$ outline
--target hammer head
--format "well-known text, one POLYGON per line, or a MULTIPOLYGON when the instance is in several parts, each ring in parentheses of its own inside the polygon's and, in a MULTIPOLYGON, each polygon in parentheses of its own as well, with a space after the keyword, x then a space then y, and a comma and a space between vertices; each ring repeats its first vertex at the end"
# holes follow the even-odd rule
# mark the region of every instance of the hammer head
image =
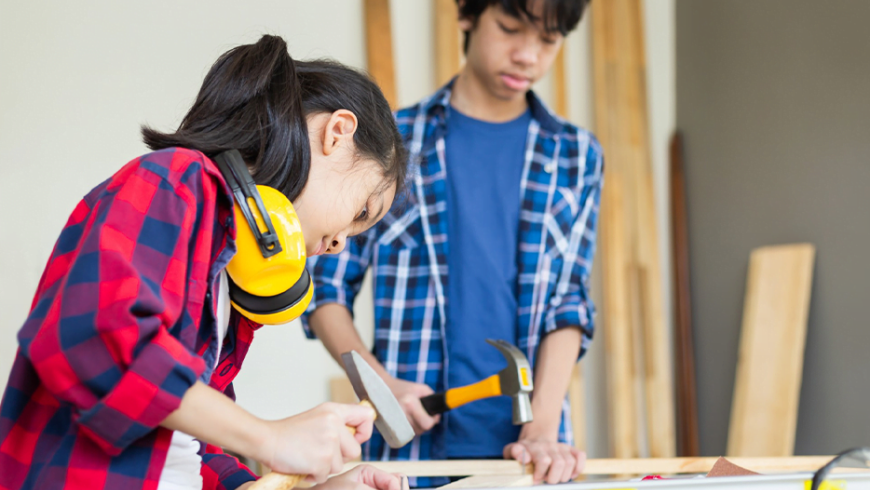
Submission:
POLYGON ((341 355, 343 363, 356 395, 362 401, 368 401, 376 411, 377 415, 374 423, 378 430, 390 447, 398 448, 403 446, 412 440, 415 434, 404 412, 393 394, 384 382, 364 359, 354 350, 341 355))
POLYGON ((533 389, 532 371, 527 358, 517 347, 503 340, 486 339, 487 343, 497 348, 507 360, 508 365, 498 373, 502 395, 512 396, 513 408, 513 424, 518 425, 533 421, 533 416, 529 396, 533 389))

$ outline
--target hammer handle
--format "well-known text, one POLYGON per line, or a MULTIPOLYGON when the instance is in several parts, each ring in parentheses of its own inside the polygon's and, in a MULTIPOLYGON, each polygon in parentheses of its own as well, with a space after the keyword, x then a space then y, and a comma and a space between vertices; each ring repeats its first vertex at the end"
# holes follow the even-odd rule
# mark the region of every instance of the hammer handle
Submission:
POLYGON ((421 398, 421 402, 429 415, 436 415, 480 399, 502 395, 499 375, 497 374, 489 377, 476 383, 462 387, 450 389, 444 392, 438 393, 421 398))
MULTIPOLYGON (((275 472, 271 472, 256 481, 248 490, 291 490, 304 479, 307 475, 289 475, 275 472)), ((372 407, 371 403, 367 400, 364 400, 358 405, 372 407)), ((352 435, 356 435, 356 428, 348 426, 347 429, 352 435)))

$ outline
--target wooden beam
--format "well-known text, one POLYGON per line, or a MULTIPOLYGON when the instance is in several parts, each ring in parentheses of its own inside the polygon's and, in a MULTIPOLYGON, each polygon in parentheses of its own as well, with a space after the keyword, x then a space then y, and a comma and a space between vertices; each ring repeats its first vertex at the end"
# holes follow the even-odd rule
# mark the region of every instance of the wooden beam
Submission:
POLYGON ((574 446, 583 451, 587 451, 586 426, 586 407, 585 386, 582 362, 575 363, 570 382, 568 393, 571 410, 571 421, 573 430, 574 446))
POLYGON ((434 4, 435 16, 435 27, 434 32, 435 40, 435 66, 436 86, 439 87, 448 82, 459 71, 461 64, 461 35, 458 23, 458 12, 455 0, 435 0, 434 4))
MULTIPOLYGON (((346 471, 360 464, 368 464, 392 473, 399 473, 408 476, 454 477, 469 476, 519 476, 532 474, 532 468, 511 460, 440 460, 438 461, 372 461, 364 463, 348 463, 342 471, 346 471)), ((708 473, 719 457, 696 457, 694 458, 643 458, 621 459, 591 459, 587 461, 584 475, 655 474, 708 473)), ((731 462, 739 466, 761 473, 815 471, 831 460, 834 456, 798 456, 783 458, 728 458, 731 462)), ((848 471, 856 471, 853 467, 848 471)))
POLYGON ((437 488, 446 489, 490 488, 525 487, 532 486, 534 482, 532 473, 524 475, 486 475, 470 476, 437 488))
POLYGON ((697 399, 691 307, 691 295, 689 265, 687 210, 685 187, 685 174, 683 156, 683 145, 680 133, 674 133, 670 146, 670 175, 671 219, 674 285, 675 327, 674 333, 676 378, 678 455, 683 456, 696 456, 700 454, 698 426, 697 399))
POLYGON ((595 131, 604 149, 607 165, 601 208, 600 235, 603 271, 603 331, 607 359, 611 444, 615 456, 622 458, 637 457, 640 453, 635 394, 636 386, 634 375, 642 377, 645 396, 645 420, 650 456, 669 457, 675 454, 674 408, 671 364, 664 314, 650 153, 645 73, 646 72, 641 0, 609 0, 592 5, 593 65, 595 96, 595 131), (639 332, 643 359, 639 370, 635 364, 636 354, 632 340, 639 332))
POLYGON ((368 71, 380 87, 392 109, 398 108, 398 102, 395 78, 393 57, 389 0, 364 0, 364 7, 367 61, 368 71))
POLYGON ((566 66, 565 53, 567 46, 563 43, 553 63, 552 77, 554 97, 553 98, 555 111, 561 118, 569 119, 567 68, 566 66))
POLYGON ((750 258, 738 363, 728 442, 728 454, 736 456, 789 456, 793 454, 812 279, 815 248, 810 243, 759 248, 753 251, 750 258))

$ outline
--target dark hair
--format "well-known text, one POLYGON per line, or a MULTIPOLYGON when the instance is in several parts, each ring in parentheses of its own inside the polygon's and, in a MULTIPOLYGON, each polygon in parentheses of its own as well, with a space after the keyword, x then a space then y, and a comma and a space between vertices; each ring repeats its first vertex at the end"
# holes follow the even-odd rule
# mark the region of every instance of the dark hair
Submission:
POLYGON ((178 146, 197 150, 212 158, 225 150, 238 149, 250 167, 256 183, 276 188, 292 200, 299 195, 307 182, 310 166, 310 150, 306 116, 319 112, 331 113, 342 108, 353 112, 359 122, 353 139, 357 156, 376 160, 382 168, 386 185, 395 183, 398 194, 404 181, 407 167, 406 152, 389 106, 380 89, 369 77, 337 62, 325 60, 299 61, 291 59, 284 40, 278 36, 264 35, 257 43, 236 47, 223 54, 213 65, 206 76, 195 102, 175 133, 162 133, 146 126, 141 127, 145 144, 154 150, 178 146))
MULTIPOLYGON (((470 19, 476 24, 477 20, 484 11, 491 6, 498 5, 508 14, 520 20, 535 21, 542 20, 545 32, 558 32, 564 36, 574 30, 581 19, 586 8, 591 0, 457 0, 458 8, 460 17, 470 19), (540 19, 532 13, 530 9, 536 1, 543 1, 543 14, 540 19)), ((469 32, 464 32, 464 52, 467 52, 469 41, 469 32)))

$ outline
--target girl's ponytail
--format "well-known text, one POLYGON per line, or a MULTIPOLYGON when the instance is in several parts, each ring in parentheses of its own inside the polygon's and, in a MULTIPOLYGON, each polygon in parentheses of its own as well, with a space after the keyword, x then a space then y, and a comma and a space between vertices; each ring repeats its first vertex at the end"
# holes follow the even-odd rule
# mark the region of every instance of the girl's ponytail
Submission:
POLYGON ((276 188, 293 200, 300 194, 307 180, 310 166, 310 148, 306 120, 308 114, 348 109, 357 116, 360 125, 353 138, 358 155, 375 160, 382 166, 386 180, 400 187, 403 182, 407 165, 404 146, 387 103, 377 85, 364 75, 336 62, 326 61, 294 61, 288 53, 285 41, 277 36, 265 35, 257 43, 234 48, 222 55, 213 65, 206 76, 196 100, 175 133, 162 133, 146 126, 142 128, 144 142, 153 150, 176 146, 199 150, 211 158, 228 149, 238 149, 251 168, 256 183, 276 188))

